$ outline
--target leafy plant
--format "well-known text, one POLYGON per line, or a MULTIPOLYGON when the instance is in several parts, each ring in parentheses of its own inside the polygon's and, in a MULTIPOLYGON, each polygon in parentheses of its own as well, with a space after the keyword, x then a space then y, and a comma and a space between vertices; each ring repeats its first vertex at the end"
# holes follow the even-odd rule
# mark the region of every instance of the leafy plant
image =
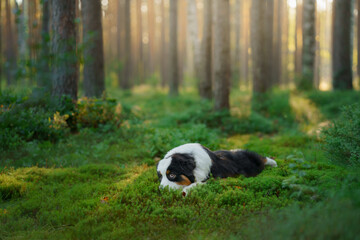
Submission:
POLYGON ((360 104, 354 104, 349 106, 342 108, 342 112, 339 119, 335 120, 329 128, 325 128, 322 132, 322 136, 324 140, 324 147, 327 153, 330 160, 335 163, 355 167, 360 167, 360 104))

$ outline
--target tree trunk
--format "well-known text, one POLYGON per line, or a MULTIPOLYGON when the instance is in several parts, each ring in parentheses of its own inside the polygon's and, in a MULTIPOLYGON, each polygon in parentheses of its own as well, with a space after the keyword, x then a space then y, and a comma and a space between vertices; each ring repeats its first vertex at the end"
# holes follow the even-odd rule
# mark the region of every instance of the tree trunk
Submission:
POLYGON ((283 14, 283 1, 281 0, 276 0, 276 15, 275 13, 276 18, 276 22, 274 30, 274 37, 273 60, 272 81, 272 85, 275 86, 280 84, 281 83, 282 67, 282 27, 283 18, 282 20, 283 14))
POLYGON ((25 10, 27 9, 26 6, 29 3, 25 0, 24 0, 22 4, 22 9, 20 9, 20 7, 17 2, 15 2, 17 6, 18 9, 17 14, 17 24, 18 40, 19 56, 20 60, 25 62, 27 59, 27 38, 28 40, 27 33, 26 23, 27 17, 26 19, 26 14, 25 10))
POLYGON ((86 97, 101 97, 105 89, 104 72, 104 59, 103 42, 102 21, 102 17, 101 0, 93 0, 91 1, 82 1, 82 7, 83 31, 83 37, 85 49, 84 50, 84 92, 86 97))
POLYGON ((124 54, 123 48, 124 50, 122 39, 123 41, 123 32, 124 22, 123 20, 124 16, 123 1, 125 0, 117 0, 117 63, 118 61, 117 70, 118 85, 121 89, 124 73, 123 75, 124 67, 123 62, 124 58, 124 54))
POLYGON ((6 62, 5 67, 6 65, 6 72, 7 86, 11 85, 15 83, 15 78, 16 58, 16 50, 14 40, 13 25, 12 27, 11 9, 10 2, 11 1, 7 0, 5 1, 6 19, 6 62))
POLYGON ((0 1, 0 93, 2 89, 2 78, 3 62, 3 58, 2 53, 3 55, 2 42, 2 36, 3 38, 2 29, 2 1, 0 1))
POLYGON ((229 4, 229 0, 216 0, 214 3, 214 22, 214 101, 214 109, 217 111, 224 109, 229 109, 230 77, 230 41, 229 4))
POLYGON ((352 78, 352 47, 351 30, 352 24, 351 20, 352 12, 352 1, 348 1, 334 0, 333 5, 334 12, 333 33, 333 56, 332 60, 333 76, 333 89, 353 89, 352 78))
POLYGON ((242 14, 242 10, 243 2, 240 0, 236 0, 235 3, 235 25, 234 23, 235 31, 235 44, 234 63, 233 71, 234 73, 236 78, 233 85, 237 86, 239 85, 240 73, 240 65, 241 47, 240 42, 241 40, 240 35, 241 37, 242 23, 241 18, 242 14))
POLYGON ((154 0, 147 0, 148 4, 148 30, 149 34, 148 53, 148 76, 150 76, 154 73, 155 69, 155 54, 156 56, 155 49, 155 42, 156 44, 155 37, 155 19, 154 4, 154 0))
POLYGON ((315 53, 316 48, 315 33, 315 20, 316 6, 316 2, 312 0, 304 0, 303 3, 303 41, 302 64, 302 76, 301 80, 299 84, 299 88, 304 89, 309 89, 313 88, 314 83, 314 75, 315 53))
POLYGON ((357 18, 357 74, 360 78, 360 0, 357 0, 357 13, 358 11, 357 18))
POLYGON ((303 10, 302 0, 297 0, 296 7, 296 20, 295 39, 295 74, 298 76, 300 76, 302 71, 302 10, 303 10))
POLYGON ((267 55, 269 51, 266 48, 267 44, 266 40, 266 28, 265 30, 266 21, 266 4, 263 4, 263 0, 252 0, 251 19, 251 34, 252 50, 253 72, 253 93, 265 93, 268 89, 269 82, 268 77, 268 60, 267 55))
POLYGON ((162 48, 161 66, 161 86, 164 88, 167 82, 168 76, 167 74, 168 72, 167 62, 168 56, 167 52, 168 48, 166 40, 166 30, 165 26, 167 21, 165 21, 166 17, 165 12, 165 0, 162 0, 161 3, 161 20, 162 18, 161 27, 161 44, 162 48))
POLYGON ((170 17, 169 48, 169 70, 170 74, 169 79, 169 92, 170 96, 177 96, 178 94, 179 80, 178 57, 178 49, 177 32, 177 28, 178 2, 177 0, 174 0, 170 1, 170 17))
POLYGON ((142 6, 142 0, 137 0, 136 3, 137 7, 136 11, 137 21, 137 34, 138 40, 137 44, 138 48, 138 68, 137 66, 138 71, 138 75, 139 83, 142 84, 144 83, 144 76, 143 72, 144 72, 143 53, 143 33, 142 14, 141 8, 142 6))
POLYGON ((38 81, 38 86, 48 88, 46 89, 50 91, 51 87, 51 76, 49 67, 50 57, 49 43, 50 37, 50 0, 43 0, 42 3, 42 33, 41 31, 42 38, 41 51, 40 66, 37 79, 38 81))
POLYGON ((124 68, 123 72, 124 74, 123 78, 121 82, 121 88, 124 89, 130 89, 131 85, 130 84, 131 72, 132 66, 132 62, 131 53, 132 55, 131 46, 131 0, 125 0, 125 51, 125 57, 124 68))
POLYGON ((204 14, 203 35, 201 55, 201 64, 202 62, 201 70, 202 72, 200 76, 199 91, 201 97, 207 99, 212 99, 212 6, 213 0, 208 0, 204 2, 204 14))
POLYGON ((274 82, 272 78, 272 71, 274 67, 272 63, 273 63, 273 54, 274 42, 273 38, 274 26, 273 27, 274 21, 274 0, 266 0, 266 7, 265 24, 264 29, 265 33, 265 47, 264 51, 266 64, 265 65, 264 79, 262 81, 264 82, 264 86, 267 90, 271 87, 274 82))
POLYGON ((30 57, 30 60, 34 61, 33 62, 34 65, 37 60, 37 54, 38 46, 40 42, 39 35, 39 25, 38 23, 39 21, 37 16, 38 0, 29 0, 28 3, 28 24, 29 32, 28 45, 30 57))
POLYGON ((197 10, 197 2, 194 0, 188 0, 187 3, 187 12, 188 30, 190 38, 193 51, 194 67, 195 71, 195 75, 197 79, 200 79, 201 62, 201 58, 200 43, 198 36, 198 31, 197 10))
POLYGON ((70 97, 75 101, 77 98, 78 83, 77 74, 76 39, 75 16, 75 1, 71 0, 52 0, 52 23, 53 27, 52 46, 52 51, 54 56, 52 94, 56 97, 61 98, 64 94, 70 97))

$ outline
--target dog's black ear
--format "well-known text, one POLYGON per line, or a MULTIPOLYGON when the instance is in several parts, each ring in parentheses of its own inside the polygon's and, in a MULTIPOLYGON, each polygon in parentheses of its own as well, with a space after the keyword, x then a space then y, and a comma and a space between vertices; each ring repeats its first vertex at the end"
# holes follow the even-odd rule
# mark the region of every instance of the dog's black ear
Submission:
POLYGON ((170 164, 176 166, 176 168, 180 169, 185 173, 192 173, 196 166, 195 160, 193 156, 189 154, 175 154, 173 155, 172 156, 172 164, 170 164))

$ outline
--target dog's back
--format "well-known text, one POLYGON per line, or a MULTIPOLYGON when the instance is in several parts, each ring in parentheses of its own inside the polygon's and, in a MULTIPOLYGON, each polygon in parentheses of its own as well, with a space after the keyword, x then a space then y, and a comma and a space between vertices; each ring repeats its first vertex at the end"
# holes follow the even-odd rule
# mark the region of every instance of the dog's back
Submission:
POLYGON ((257 175, 262 172, 267 160, 268 159, 256 153, 244 150, 226 151, 220 150, 222 151, 216 151, 209 154, 211 158, 213 163, 211 167, 211 173, 215 178, 218 177, 223 178, 230 177, 234 177, 239 175, 243 175, 247 177, 252 177, 257 175))

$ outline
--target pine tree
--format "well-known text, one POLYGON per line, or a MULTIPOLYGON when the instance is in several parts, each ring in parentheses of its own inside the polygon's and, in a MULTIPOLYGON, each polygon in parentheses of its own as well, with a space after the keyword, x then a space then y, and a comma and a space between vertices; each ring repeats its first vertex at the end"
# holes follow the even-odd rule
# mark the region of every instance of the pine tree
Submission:
POLYGON ((230 77, 230 39, 229 6, 229 0, 215 0, 214 3, 214 16, 213 16, 216 21, 214 21, 214 70, 214 108, 218 111, 224 109, 229 109, 230 77))
POLYGON ((52 46, 52 52, 54 56, 52 86, 52 95, 59 98, 66 94, 74 100, 77 100, 78 81, 77 76, 77 71, 76 42, 76 38, 75 17, 76 13, 75 6, 75 1, 71 0, 52 0, 52 23, 53 27, 52 46))
POLYGON ((105 90, 104 71, 104 54, 103 47, 102 24, 102 17, 101 0, 93 0, 91 1, 83 1, 82 4, 83 33, 83 37, 85 46, 84 53, 84 88, 85 96, 90 97, 100 97, 105 90))

